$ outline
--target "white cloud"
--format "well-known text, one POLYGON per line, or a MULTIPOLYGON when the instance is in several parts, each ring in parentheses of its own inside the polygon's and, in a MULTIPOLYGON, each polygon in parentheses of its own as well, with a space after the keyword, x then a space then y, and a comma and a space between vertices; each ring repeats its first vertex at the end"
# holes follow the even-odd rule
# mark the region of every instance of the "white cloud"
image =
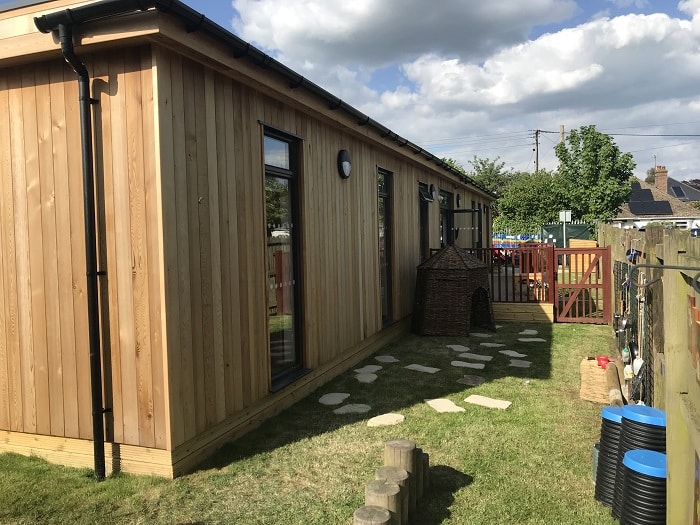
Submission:
MULTIPOLYGON (((558 130, 561 123, 569 129, 592 123, 602 130, 630 129, 647 133, 652 124, 668 124, 657 133, 691 133, 700 128, 700 105, 697 87, 700 83, 700 0, 682 0, 677 13, 686 13, 691 20, 664 14, 635 14, 629 10, 649 8, 649 2, 611 1, 609 10, 587 14, 587 22, 565 28, 561 23, 582 13, 573 0, 492 1, 460 0, 432 3, 428 10, 423 0, 340 0, 333 2, 314 0, 232 0, 240 15, 234 25, 237 33, 397 133, 439 155, 450 156, 465 164, 474 156, 500 157, 516 169, 531 168, 532 144, 528 129, 558 130), (400 72, 391 83, 372 84, 373 75, 383 67, 400 72), (530 33, 546 27, 550 31, 530 39, 530 33), (628 14, 612 16, 613 9, 627 9, 628 14), (490 143, 477 137, 496 136, 490 143)), ((633 139, 620 137, 617 144, 634 153, 642 175, 654 156, 666 163, 672 173, 700 176, 700 153, 691 154, 692 139, 668 138, 633 139)), ((553 170, 557 165, 551 149, 558 136, 542 136, 541 151, 544 166, 553 170)))

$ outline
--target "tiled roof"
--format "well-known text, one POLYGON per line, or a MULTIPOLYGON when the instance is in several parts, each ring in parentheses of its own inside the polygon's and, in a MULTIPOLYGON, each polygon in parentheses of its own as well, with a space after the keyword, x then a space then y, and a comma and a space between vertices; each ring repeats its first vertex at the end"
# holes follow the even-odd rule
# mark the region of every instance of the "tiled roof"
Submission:
POLYGON ((636 180, 633 184, 639 184, 639 189, 633 189, 633 196, 651 193, 653 201, 631 201, 635 203, 642 202, 653 202, 654 204, 645 206, 645 205, 632 204, 632 211, 630 208, 630 203, 625 203, 622 208, 616 219, 629 219, 652 216, 660 218, 667 217, 700 218, 700 211, 690 204, 674 197, 641 180, 636 180), (670 207, 670 214, 646 213, 638 211, 648 209, 652 210, 664 208, 669 209, 664 205, 656 204, 660 202, 668 202, 670 207))

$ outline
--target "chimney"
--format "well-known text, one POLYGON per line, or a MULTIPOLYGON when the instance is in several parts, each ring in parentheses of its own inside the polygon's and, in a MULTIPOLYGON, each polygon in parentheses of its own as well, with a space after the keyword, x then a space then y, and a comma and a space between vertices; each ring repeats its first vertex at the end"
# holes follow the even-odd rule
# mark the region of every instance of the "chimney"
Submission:
POLYGON ((654 179, 656 188, 664 192, 664 193, 668 193, 667 178, 668 180, 668 171, 665 166, 657 165, 655 169, 655 174, 654 179))

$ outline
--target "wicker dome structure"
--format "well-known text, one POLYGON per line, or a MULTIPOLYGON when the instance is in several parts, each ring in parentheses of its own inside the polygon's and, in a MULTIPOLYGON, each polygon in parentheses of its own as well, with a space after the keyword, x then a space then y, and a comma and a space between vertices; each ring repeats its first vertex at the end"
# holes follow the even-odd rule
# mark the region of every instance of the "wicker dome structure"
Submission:
POLYGON ((464 249, 454 246, 446 246, 417 267, 417 277, 412 324, 414 333, 421 335, 466 335, 472 327, 495 329, 490 289, 489 269, 487 265, 464 249))

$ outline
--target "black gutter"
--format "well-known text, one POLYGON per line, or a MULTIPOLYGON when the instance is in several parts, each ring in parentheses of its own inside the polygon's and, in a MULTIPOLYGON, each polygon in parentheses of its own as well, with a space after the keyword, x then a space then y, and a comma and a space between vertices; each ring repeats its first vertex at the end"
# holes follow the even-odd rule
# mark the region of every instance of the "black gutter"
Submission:
POLYGON ((461 171, 454 168, 419 146, 398 135, 319 86, 223 28, 203 15, 178 0, 103 0, 92 4, 45 15, 35 18, 35 23, 41 31, 48 32, 55 29, 59 23, 74 25, 125 14, 135 11, 155 8, 164 12, 170 13, 183 21, 187 31, 202 31, 224 42, 233 49, 233 58, 246 58, 262 68, 267 69, 285 78, 292 89, 304 88, 323 100, 331 110, 342 110, 355 119, 358 125, 371 127, 383 138, 387 138, 410 149, 416 154, 420 154, 427 160, 433 162, 456 177, 465 184, 470 184, 490 197, 493 195, 461 171))

